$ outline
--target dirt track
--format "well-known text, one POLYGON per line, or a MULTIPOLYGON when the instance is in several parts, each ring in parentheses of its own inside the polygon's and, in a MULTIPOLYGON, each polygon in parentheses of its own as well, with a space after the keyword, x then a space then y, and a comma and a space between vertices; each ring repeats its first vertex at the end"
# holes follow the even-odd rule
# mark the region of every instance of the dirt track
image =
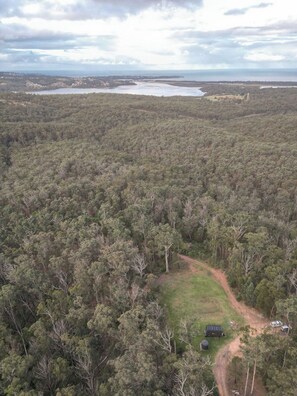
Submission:
MULTIPOLYGON (((226 293, 230 302, 233 307, 240 315, 244 317, 246 324, 250 326, 254 330, 254 334, 260 333, 269 323, 259 312, 254 309, 247 306, 243 303, 237 301, 228 283, 226 276, 223 271, 211 267, 204 263, 183 255, 178 256, 189 265, 191 271, 196 272, 200 266, 213 274, 212 275, 216 281, 220 284, 226 293)), ((227 380, 227 369, 229 364, 233 357, 240 354, 240 336, 238 336, 225 346, 217 353, 213 370, 217 384, 220 396, 230 396, 230 392, 228 391, 227 380)))

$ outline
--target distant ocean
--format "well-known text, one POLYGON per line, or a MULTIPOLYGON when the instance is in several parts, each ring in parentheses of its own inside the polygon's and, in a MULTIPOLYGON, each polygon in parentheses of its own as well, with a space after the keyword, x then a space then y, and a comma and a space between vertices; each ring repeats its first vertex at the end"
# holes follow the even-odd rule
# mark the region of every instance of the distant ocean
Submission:
POLYGON ((103 70, 94 71, 96 70, 73 71, 62 70, 48 71, 44 70, 34 71, 20 71, 20 72, 44 74, 44 75, 78 77, 89 76, 106 77, 110 76, 127 77, 137 76, 154 78, 158 77, 165 78, 169 78, 181 80, 204 81, 262 81, 273 82, 280 81, 297 82, 297 69, 231 69, 217 70, 213 69, 211 70, 115 70, 103 70))

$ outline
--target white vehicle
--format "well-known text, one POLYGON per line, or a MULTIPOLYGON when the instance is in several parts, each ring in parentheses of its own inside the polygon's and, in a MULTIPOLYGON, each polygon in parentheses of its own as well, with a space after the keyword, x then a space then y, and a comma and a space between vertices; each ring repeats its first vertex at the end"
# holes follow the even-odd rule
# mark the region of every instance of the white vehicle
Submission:
POLYGON ((271 327, 274 328, 280 327, 284 325, 283 324, 281 321, 277 320, 278 321, 272 321, 270 324, 271 327))

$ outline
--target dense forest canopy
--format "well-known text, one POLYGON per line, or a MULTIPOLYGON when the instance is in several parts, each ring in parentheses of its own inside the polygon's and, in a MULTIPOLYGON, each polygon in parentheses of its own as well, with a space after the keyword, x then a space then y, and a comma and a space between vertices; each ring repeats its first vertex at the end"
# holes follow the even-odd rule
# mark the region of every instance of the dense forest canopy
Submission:
MULTIPOLYGON (((39 96, 9 93, 0 95, 0 196, 1 212, 0 235, 1 250, 0 261, 0 393, 6 395, 210 395, 214 393, 210 362, 188 345, 182 355, 176 355, 172 347, 172 336, 167 326, 166 313, 158 303, 154 280, 159 273, 171 268, 174 252, 186 252, 210 259, 213 264, 224 268, 239 298, 262 311, 268 318, 277 316, 291 326, 290 334, 279 344, 279 336, 271 334, 259 338, 259 368, 270 395, 295 395, 297 338, 297 89, 261 89, 252 85, 243 86, 221 85, 217 87, 218 96, 213 99, 215 84, 209 84, 208 96, 201 98, 161 98, 104 94, 57 96, 39 96)), ((248 360, 253 346, 245 352, 248 360)))

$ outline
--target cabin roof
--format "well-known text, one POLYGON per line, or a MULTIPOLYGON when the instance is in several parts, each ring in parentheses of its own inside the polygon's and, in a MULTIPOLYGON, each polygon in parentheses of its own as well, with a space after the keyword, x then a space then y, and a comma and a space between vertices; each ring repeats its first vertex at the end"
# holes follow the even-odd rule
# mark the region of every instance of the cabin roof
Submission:
POLYGON ((222 326, 218 325, 207 325, 206 327, 206 331, 223 331, 222 326))

